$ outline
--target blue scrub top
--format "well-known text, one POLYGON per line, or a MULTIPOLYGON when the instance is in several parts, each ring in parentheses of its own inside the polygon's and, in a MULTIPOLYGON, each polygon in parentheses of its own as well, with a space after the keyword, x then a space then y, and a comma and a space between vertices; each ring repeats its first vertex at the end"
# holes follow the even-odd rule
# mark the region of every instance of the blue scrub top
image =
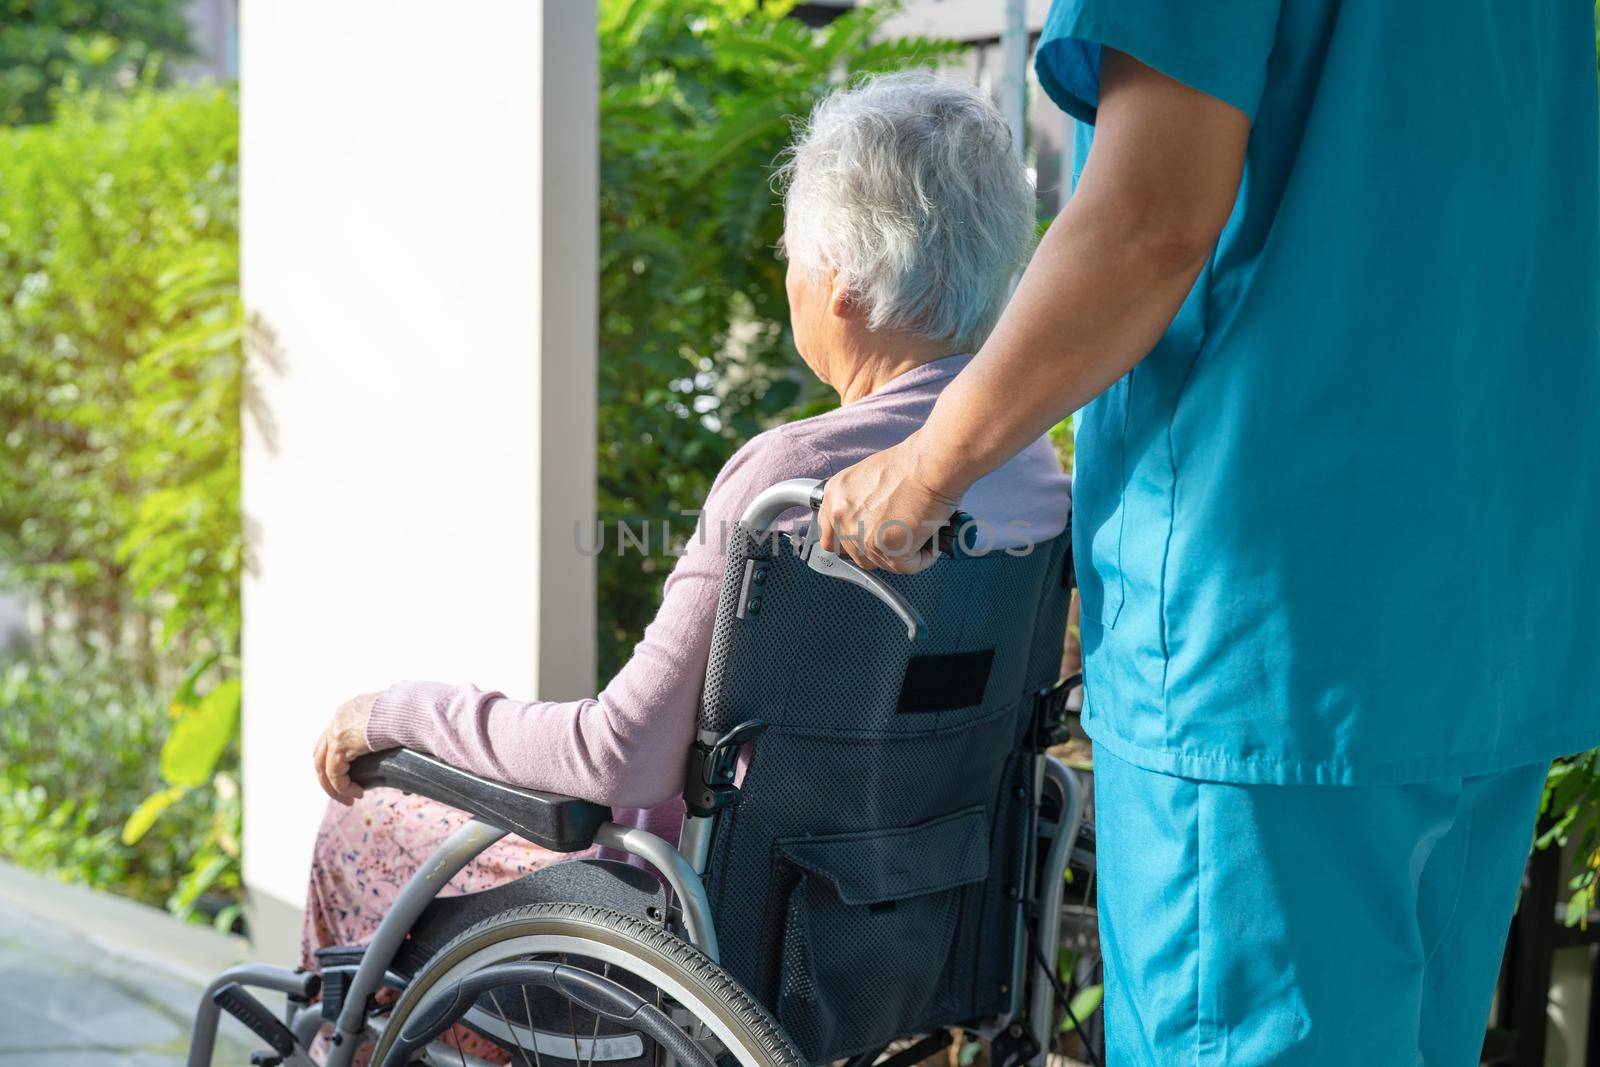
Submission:
MULTIPOLYGON (((1213 256, 1163 340, 1134 370, 1079 415, 1075 512, 1092 738, 1123 759, 1149 769, 1209 780, 1262 783, 1393 783, 1485 773, 1600 745, 1600 122, 1592 0, 1057 0, 1039 43, 1037 70, 1049 96, 1083 123, 1094 123, 1102 46, 1115 49, 1240 110, 1253 122, 1240 194, 1213 256)), ((1093 131, 1080 126, 1080 167, 1093 131)))

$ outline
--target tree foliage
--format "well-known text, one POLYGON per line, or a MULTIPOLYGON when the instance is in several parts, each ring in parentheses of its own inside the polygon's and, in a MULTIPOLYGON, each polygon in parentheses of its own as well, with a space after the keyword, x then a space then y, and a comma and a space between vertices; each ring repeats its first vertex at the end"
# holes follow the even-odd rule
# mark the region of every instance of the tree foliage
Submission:
POLYGON ((236 646, 242 538, 238 500, 241 317, 237 289, 237 107, 228 92, 138 93, 127 99, 77 98, 51 124, 0 131, 8 194, 0 204, 0 551, 11 581, 28 585, 64 630, 147 663, 158 649, 182 666, 236 646))
POLYGON ((158 71, 163 57, 183 57, 191 52, 184 0, 0 0, 0 124, 13 125, 44 122, 53 114, 56 94, 61 87, 104 88, 141 81, 158 71))
POLYGON ((9 727, 0 796, 0 849, 29 864, 59 868, 95 885, 121 878, 126 892, 162 898, 185 914, 207 893, 237 888, 239 802, 232 775, 238 704, 239 581, 244 548, 238 496, 242 318, 238 290, 237 106, 228 91, 157 91, 145 85, 123 95, 79 94, 65 99, 52 123, 0 130, 7 196, 0 198, 0 581, 24 587, 47 619, 35 664, 20 666, 0 698, 9 727), (49 768, 68 751, 92 752, 88 737, 108 743, 98 755, 107 767, 138 761, 93 791, 49 768), (72 732, 49 728, 58 715, 83 720, 72 732))
POLYGON ((601 7, 601 231, 599 417, 599 509, 607 548, 599 555, 600 667, 604 678, 621 666, 658 604, 661 582, 672 562, 665 531, 681 541, 693 524, 683 513, 699 507, 717 471, 739 443, 767 425, 829 401, 794 357, 777 246, 782 217, 771 170, 793 127, 827 91, 853 76, 938 62, 955 53, 952 44, 876 37, 886 12, 881 6, 858 9, 817 30, 787 16, 793 4, 744 0, 603 0, 601 7), (649 555, 617 552, 616 523, 648 533, 649 555))

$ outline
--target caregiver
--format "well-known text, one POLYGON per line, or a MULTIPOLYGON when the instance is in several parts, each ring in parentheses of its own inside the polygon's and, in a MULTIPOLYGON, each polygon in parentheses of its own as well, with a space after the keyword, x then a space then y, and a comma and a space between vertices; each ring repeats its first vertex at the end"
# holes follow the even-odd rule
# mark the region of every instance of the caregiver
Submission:
POLYGON ((1046 92, 1080 122, 1080 175, 996 329, 912 438, 833 477, 824 506, 828 542, 866 564, 911 571, 927 561, 895 532, 943 520, 970 485, 1080 406, 1075 522, 1098 808, 1108 1055, 1112 1064, 1475 1064, 1548 761, 1600 740, 1600 204, 1592 0, 1057 0, 1039 44, 1038 71, 1046 92))

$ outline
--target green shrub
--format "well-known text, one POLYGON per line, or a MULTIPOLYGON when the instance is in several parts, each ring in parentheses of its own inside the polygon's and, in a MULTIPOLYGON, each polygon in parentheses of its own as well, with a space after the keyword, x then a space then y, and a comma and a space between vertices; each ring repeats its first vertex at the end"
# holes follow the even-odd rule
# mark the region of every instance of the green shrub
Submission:
POLYGON ((7 189, 0 206, 0 579, 25 587, 44 610, 47 625, 34 663, 13 665, 0 692, 0 855, 189 913, 205 893, 229 895, 238 887, 238 798, 233 776, 242 530, 238 485, 242 315, 238 295, 237 107, 226 90, 158 92, 145 86, 123 97, 71 96, 50 124, 0 130, 7 189), (188 759, 157 758, 171 734, 188 759))
POLYGON ((226 91, 160 93, 143 89, 125 99, 73 98, 50 125, 0 130, 8 194, 0 200, 0 419, 6 447, 0 451, 0 556, 11 580, 33 589, 57 629, 106 654, 126 653, 147 677, 157 650, 181 668, 236 644, 241 543, 237 485, 241 321, 237 291, 237 107, 226 91))
MULTIPOLYGON (((0 854, 21 865, 181 911, 196 904, 201 892, 226 895, 237 890, 236 864, 202 888, 188 871, 205 867, 216 854, 237 856, 237 803, 220 805, 200 792, 186 797, 131 848, 122 841, 123 825, 145 796, 162 785, 157 755, 172 726, 165 701, 125 670, 110 664, 44 665, 17 661, 0 667, 0 854)), ((222 773, 231 779, 235 772, 230 764, 222 773)))
POLYGON ((599 663, 602 680, 622 666, 659 603, 660 585, 673 560, 662 544, 663 522, 681 540, 691 524, 681 512, 699 507, 717 471, 738 445, 763 427, 831 405, 832 399, 797 363, 788 327, 782 264, 774 253, 781 230, 781 208, 772 189, 772 165, 790 137, 792 120, 805 117, 819 97, 851 76, 940 62, 959 46, 920 40, 874 40, 887 9, 869 4, 815 31, 787 15, 794 3, 738 0, 601 0, 599 511, 609 550, 599 555, 599 663), (615 552, 615 523, 649 524, 651 556, 615 552))

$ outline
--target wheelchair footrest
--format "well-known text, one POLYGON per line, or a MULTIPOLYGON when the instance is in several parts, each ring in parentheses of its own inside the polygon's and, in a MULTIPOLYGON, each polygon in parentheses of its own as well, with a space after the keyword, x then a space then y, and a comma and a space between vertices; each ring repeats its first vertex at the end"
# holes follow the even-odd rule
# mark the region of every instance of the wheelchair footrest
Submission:
POLYGON ((233 982, 222 987, 213 994, 213 1002, 242 1023, 259 1037, 266 1041, 280 1057, 289 1057, 295 1051, 295 1040, 291 1031, 263 1004, 239 983, 233 982))

